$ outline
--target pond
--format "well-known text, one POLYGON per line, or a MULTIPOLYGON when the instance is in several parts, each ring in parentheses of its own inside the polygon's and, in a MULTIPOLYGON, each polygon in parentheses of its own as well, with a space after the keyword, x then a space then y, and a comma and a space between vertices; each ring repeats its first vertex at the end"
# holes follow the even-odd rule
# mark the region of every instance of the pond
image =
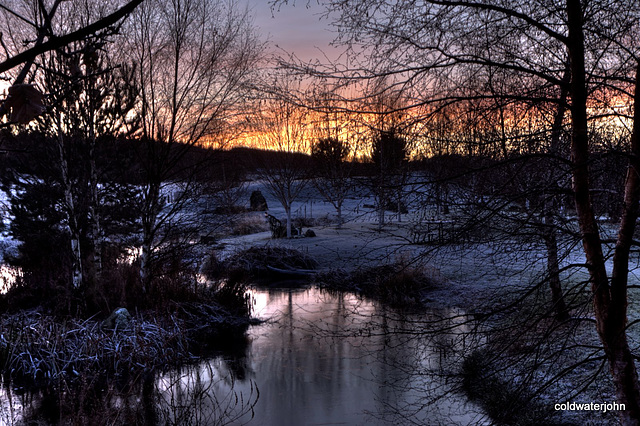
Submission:
POLYGON ((349 293, 331 293, 315 288, 271 288, 251 290, 255 315, 266 322, 249 328, 247 339, 224 354, 157 375, 139 378, 134 386, 103 383, 95 393, 96 402, 86 409, 78 409, 77 397, 61 389, 36 394, 19 392, 5 385, 1 423, 16 424, 42 418, 55 422, 61 415, 59 408, 54 414, 46 412, 50 405, 64 406, 65 397, 74 421, 80 424, 98 419, 115 418, 110 424, 184 424, 221 425, 225 424, 288 425, 346 425, 429 424, 471 424, 484 422, 481 410, 459 393, 452 391, 448 375, 454 375, 459 364, 452 348, 461 346, 468 331, 464 315, 451 311, 414 315, 401 315, 375 303, 349 293), (436 334, 422 332, 433 324, 447 330, 436 334))
MULTIPOLYGON (((469 424, 479 420, 478 409, 458 394, 447 392, 445 382, 435 380, 431 372, 438 373, 445 371, 439 364, 447 358, 445 345, 439 343, 455 341, 456 337, 467 331, 465 326, 455 326, 435 339, 431 336, 422 336, 418 329, 426 324, 412 316, 398 315, 380 305, 348 293, 330 293, 314 288, 300 290, 276 289, 254 291, 255 315, 270 321, 249 331, 250 342, 245 361, 248 373, 261 393, 254 410, 259 424, 280 425, 347 424, 397 424, 414 419, 418 424, 451 423, 469 424), (428 403, 430 398, 437 398, 433 404, 428 403)), ((458 312, 447 312, 445 316, 457 316, 458 312)))

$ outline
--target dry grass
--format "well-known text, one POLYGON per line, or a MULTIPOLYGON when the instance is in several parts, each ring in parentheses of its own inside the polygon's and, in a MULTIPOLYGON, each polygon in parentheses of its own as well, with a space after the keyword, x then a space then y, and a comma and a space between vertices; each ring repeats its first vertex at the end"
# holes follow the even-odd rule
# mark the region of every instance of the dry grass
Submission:
POLYGON ((5 372, 15 379, 36 383, 73 379, 89 372, 109 371, 118 374, 140 369, 153 369, 159 366, 176 363, 183 360, 188 351, 188 342, 180 321, 170 316, 166 324, 136 318, 131 321, 131 327, 115 332, 102 330, 101 322, 91 319, 82 321, 75 319, 60 322, 51 317, 31 311, 4 317, 0 325, 0 353, 5 372))
POLYGON ((248 214, 240 216, 237 220, 234 220, 231 226, 230 234, 236 236, 248 235, 256 233, 268 231, 269 227, 263 215, 248 214))
MULTIPOLYGON (((64 381, 71 381, 82 376, 97 374, 101 372, 116 375, 129 374, 134 371, 150 371, 169 365, 177 365, 191 358, 190 346, 201 346, 201 342, 221 329, 244 327, 250 322, 247 314, 228 311, 217 304, 187 303, 179 305, 175 315, 163 316, 162 321, 144 319, 140 316, 132 319, 130 327, 118 331, 103 330, 102 322, 92 319, 85 320, 69 319, 60 322, 53 317, 30 311, 4 317, 0 323, 0 361, 3 365, 3 371, 15 380, 33 384, 41 384, 64 381)), ((244 294, 238 294, 238 287, 227 290, 230 294, 219 296, 226 299, 239 298, 247 304, 244 294)))

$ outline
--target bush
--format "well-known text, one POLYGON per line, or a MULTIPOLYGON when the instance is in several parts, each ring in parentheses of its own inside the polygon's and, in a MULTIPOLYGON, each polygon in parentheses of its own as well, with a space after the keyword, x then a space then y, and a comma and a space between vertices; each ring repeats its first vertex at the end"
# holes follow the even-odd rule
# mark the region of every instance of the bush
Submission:
POLYGON ((403 259, 394 263, 364 268, 351 273, 336 271, 320 275, 316 277, 317 284, 326 288, 345 291, 353 291, 363 295, 386 303, 393 306, 403 307, 423 304, 422 300, 425 293, 437 285, 432 278, 428 276, 424 269, 416 266, 408 265, 403 259))
POLYGON ((462 388, 470 400, 479 404, 495 424, 499 424, 524 426, 564 424, 558 421, 556 412, 552 408, 552 404, 545 404, 535 397, 532 391, 522 386, 516 385, 513 381, 509 381, 499 376, 499 371, 504 371, 504 367, 494 368, 489 360, 493 358, 491 354, 481 350, 476 350, 464 359, 461 368, 462 388))
POLYGON ((279 247, 264 246, 262 247, 252 247, 238 252, 223 261, 218 258, 214 252, 210 255, 202 269, 203 274, 212 279, 223 278, 228 278, 234 281, 242 281, 250 278, 254 279, 269 276, 271 272, 268 267, 289 270, 294 270, 298 269, 311 270, 317 268, 318 264, 315 260, 303 253, 294 249, 279 247))
POLYGON ((232 224, 231 230, 231 234, 237 236, 244 235, 248 235, 256 233, 268 231, 269 227, 266 222, 263 215, 259 216, 253 215, 247 215, 243 216, 232 224))

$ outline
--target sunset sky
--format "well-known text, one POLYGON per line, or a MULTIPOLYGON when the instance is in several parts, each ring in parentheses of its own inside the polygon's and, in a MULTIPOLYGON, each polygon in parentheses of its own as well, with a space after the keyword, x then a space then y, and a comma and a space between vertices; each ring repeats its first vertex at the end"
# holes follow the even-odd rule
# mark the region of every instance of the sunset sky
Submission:
POLYGON ((249 6, 252 10, 256 25, 264 38, 269 40, 273 48, 295 53, 298 58, 306 61, 315 59, 323 56, 322 52, 331 58, 337 56, 337 49, 328 45, 334 38, 334 30, 327 19, 320 16, 324 10, 313 0, 307 5, 307 0, 290 1, 290 4, 281 6, 279 10, 271 10, 268 0, 248 0, 249 6))

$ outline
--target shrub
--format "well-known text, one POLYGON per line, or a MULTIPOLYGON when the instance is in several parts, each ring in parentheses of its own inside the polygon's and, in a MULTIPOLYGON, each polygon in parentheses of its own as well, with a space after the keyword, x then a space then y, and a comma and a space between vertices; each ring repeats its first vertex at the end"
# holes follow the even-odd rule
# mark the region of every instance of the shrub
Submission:
POLYGON ((263 216, 250 215, 246 215, 233 222, 231 229, 231 234, 237 236, 244 235, 248 235, 256 233, 268 231, 269 227, 265 220, 263 216))
POLYGON ((316 283, 322 287, 345 291, 354 291, 358 293, 386 303, 393 306, 403 307, 421 304, 424 294, 438 284, 428 275, 425 269, 417 266, 410 265, 401 259, 394 263, 364 268, 350 273, 342 271, 335 271, 316 276, 316 283))
POLYGON ((262 278, 270 275, 269 267, 288 270, 293 270, 300 269, 309 270, 317 268, 318 264, 315 260, 300 251, 293 249, 281 247, 264 246, 262 247, 252 247, 238 252, 223 261, 218 258, 215 253, 211 254, 202 269, 202 271, 208 278, 215 279, 223 277, 228 278, 235 282, 245 280, 251 278, 262 278))
POLYGON ((519 386, 513 381, 509 381, 499 375, 499 371, 505 371, 504 367, 496 368, 489 360, 493 359, 492 355, 486 351, 476 350, 464 359, 461 368, 462 388, 469 398, 480 405, 495 424, 503 424, 523 426, 544 424, 549 425, 559 424, 556 412, 551 409, 552 404, 545 404, 535 397, 532 391, 523 386, 519 386))

